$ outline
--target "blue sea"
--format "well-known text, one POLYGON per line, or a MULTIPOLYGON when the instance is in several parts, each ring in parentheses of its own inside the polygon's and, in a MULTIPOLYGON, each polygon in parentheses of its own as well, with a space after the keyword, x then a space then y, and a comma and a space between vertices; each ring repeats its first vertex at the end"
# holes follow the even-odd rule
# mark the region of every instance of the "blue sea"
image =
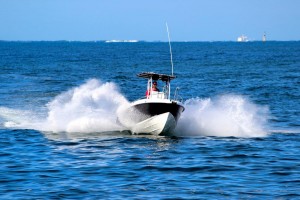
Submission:
POLYGON ((144 72, 171 73, 171 67, 168 43, 160 42, 116 43, 94 42, 2 42, 0 44, 0 199, 257 199, 300 199, 300 42, 249 42, 245 43, 229 42, 172 42, 175 79, 172 83, 172 92, 178 87, 185 107, 173 137, 142 135, 133 135, 115 122, 119 107, 144 96, 146 88, 146 81, 137 77, 138 73, 144 72))

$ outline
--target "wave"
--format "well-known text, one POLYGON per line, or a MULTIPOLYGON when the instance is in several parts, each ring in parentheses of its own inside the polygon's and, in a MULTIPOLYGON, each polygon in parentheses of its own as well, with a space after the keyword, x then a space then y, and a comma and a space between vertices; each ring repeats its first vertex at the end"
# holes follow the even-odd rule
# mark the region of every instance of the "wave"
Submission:
POLYGON ((281 129, 271 129, 270 132, 273 133, 290 134, 300 134, 300 129, 288 128, 283 129, 279 128, 281 129))

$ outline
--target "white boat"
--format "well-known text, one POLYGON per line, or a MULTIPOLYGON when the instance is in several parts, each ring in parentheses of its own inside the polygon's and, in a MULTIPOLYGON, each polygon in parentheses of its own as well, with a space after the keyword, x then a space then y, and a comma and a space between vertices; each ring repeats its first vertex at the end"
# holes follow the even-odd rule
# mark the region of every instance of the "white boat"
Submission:
POLYGON ((237 42, 248 42, 249 41, 247 36, 243 35, 242 35, 237 38, 237 42))
POLYGON ((176 76, 169 75, 159 74, 151 72, 145 72, 137 75, 139 77, 148 79, 147 86, 147 91, 146 96, 141 99, 132 102, 129 106, 125 108, 121 108, 118 112, 118 122, 123 126, 134 134, 140 134, 163 135, 168 135, 172 134, 176 126, 177 122, 180 117, 181 113, 184 111, 184 107, 181 102, 178 93, 178 87, 175 91, 174 99, 170 99, 170 81, 174 79, 176 76), (153 85, 155 81, 160 81, 165 83, 165 85, 162 92, 158 91, 152 91, 153 85))
POLYGON ((262 41, 265 42, 266 42, 266 34, 265 32, 262 38, 262 41))
POLYGON ((179 88, 175 89, 174 99, 171 99, 171 91, 170 84, 171 80, 176 78, 173 74, 173 65, 171 44, 170 39, 168 27, 167 22, 166 25, 168 35, 172 69, 172 75, 168 75, 151 72, 144 72, 137 75, 138 77, 147 79, 147 89, 145 97, 142 98, 131 103, 129 106, 120 108, 117 113, 118 117, 117 121, 128 130, 129 130, 134 134, 168 135, 172 134, 176 126, 177 122, 180 117, 181 113, 184 111, 184 107, 181 102, 182 100, 178 94, 179 88), (156 87, 157 81, 163 82, 165 85, 160 92, 156 87))

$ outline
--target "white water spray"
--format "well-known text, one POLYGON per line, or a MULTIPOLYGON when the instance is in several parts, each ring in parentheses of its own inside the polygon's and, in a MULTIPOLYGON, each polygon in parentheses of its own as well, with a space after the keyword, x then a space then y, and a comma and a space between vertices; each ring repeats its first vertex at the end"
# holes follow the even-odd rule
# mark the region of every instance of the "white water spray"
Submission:
POLYGON ((35 117, 28 120, 28 116, 33 116, 34 114, 28 111, 23 111, 5 108, 0 109, 0 116, 7 120, 4 124, 5 127, 12 128, 35 129, 41 131, 64 132, 76 132, 87 133, 94 132, 117 131, 121 130, 123 128, 116 124, 116 110, 122 105, 128 104, 128 102, 124 96, 120 94, 115 84, 109 82, 103 83, 95 79, 91 79, 84 84, 61 94, 47 105, 48 111, 47 117, 39 120, 35 117))
POLYGON ((113 131, 122 129, 116 123, 116 111, 120 105, 128 103, 124 96, 120 94, 114 83, 103 83, 93 78, 83 85, 60 95, 47 105, 49 109, 48 117, 44 126, 47 130, 58 132, 62 131, 71 132, 92 132, 113 131))
POLYGON ((37 114, 31 111, 27 110, 13 109, 4 107, 0 107, 0 127, 3 126, 7 128, 26 129, 37 129, 38 126, 39 128, 40 121, 39 123, 39 118, 37 114))
POLYGON ((205 99, 195 98, 197 99, 191 99, 185 102, 185 112, 183 112, 176 131, 178 135, 198 135, 215 136, 226 137, 230 136, 239 137, 262 137, 268 135, 267 126, 267 122, 269 114, 267 107, 255 105, 246 98, 242 96, 234 95, 224 95, 213 99, 209 98, 205 99))
MULTIPOLYGON (((114 131, 122 131, 123 127, 119 126, 116 122, 118 112, 130 104, 123 95, 119 92, 117 87, 114 83, 108 82, 104 83, 94 78, 79 86, 59 95, 47 104, 48 113, 36 113, 32 111, 19 110, 0 107, 0 122, 5 128, 33 129, 41 131, 77 133, 86 133, 114 131)), ((185 110, 179 120, 176 132, 177 135, 185 136, 198 135, 215 136, 226 137, 230 136, 241 137, 262 137, 268 135, 267 126, 267 121, 269 117, 268 108, 264 106, 260 106, 250 102, 247 98, 237 95, 224 95, 219 97, 203 99, 198 98, 189 100, 185 102, 185 110)))

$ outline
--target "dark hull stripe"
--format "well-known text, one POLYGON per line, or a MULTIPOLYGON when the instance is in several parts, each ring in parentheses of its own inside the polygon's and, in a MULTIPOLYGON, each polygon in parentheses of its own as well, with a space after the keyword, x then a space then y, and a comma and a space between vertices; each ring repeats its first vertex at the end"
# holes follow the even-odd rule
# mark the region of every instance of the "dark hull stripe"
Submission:
POLYGON ((180 117, 180 116, 184 109, 183 106, 179 105, 175 103, 168 104, 166 103, 141 103, 143 104, 138 104, 133 107, 143 114, 145 114, 150 116, 152 116, 150 117, 168 112, 169 112, 173 115, 176 121, 177 122, 180 117))

